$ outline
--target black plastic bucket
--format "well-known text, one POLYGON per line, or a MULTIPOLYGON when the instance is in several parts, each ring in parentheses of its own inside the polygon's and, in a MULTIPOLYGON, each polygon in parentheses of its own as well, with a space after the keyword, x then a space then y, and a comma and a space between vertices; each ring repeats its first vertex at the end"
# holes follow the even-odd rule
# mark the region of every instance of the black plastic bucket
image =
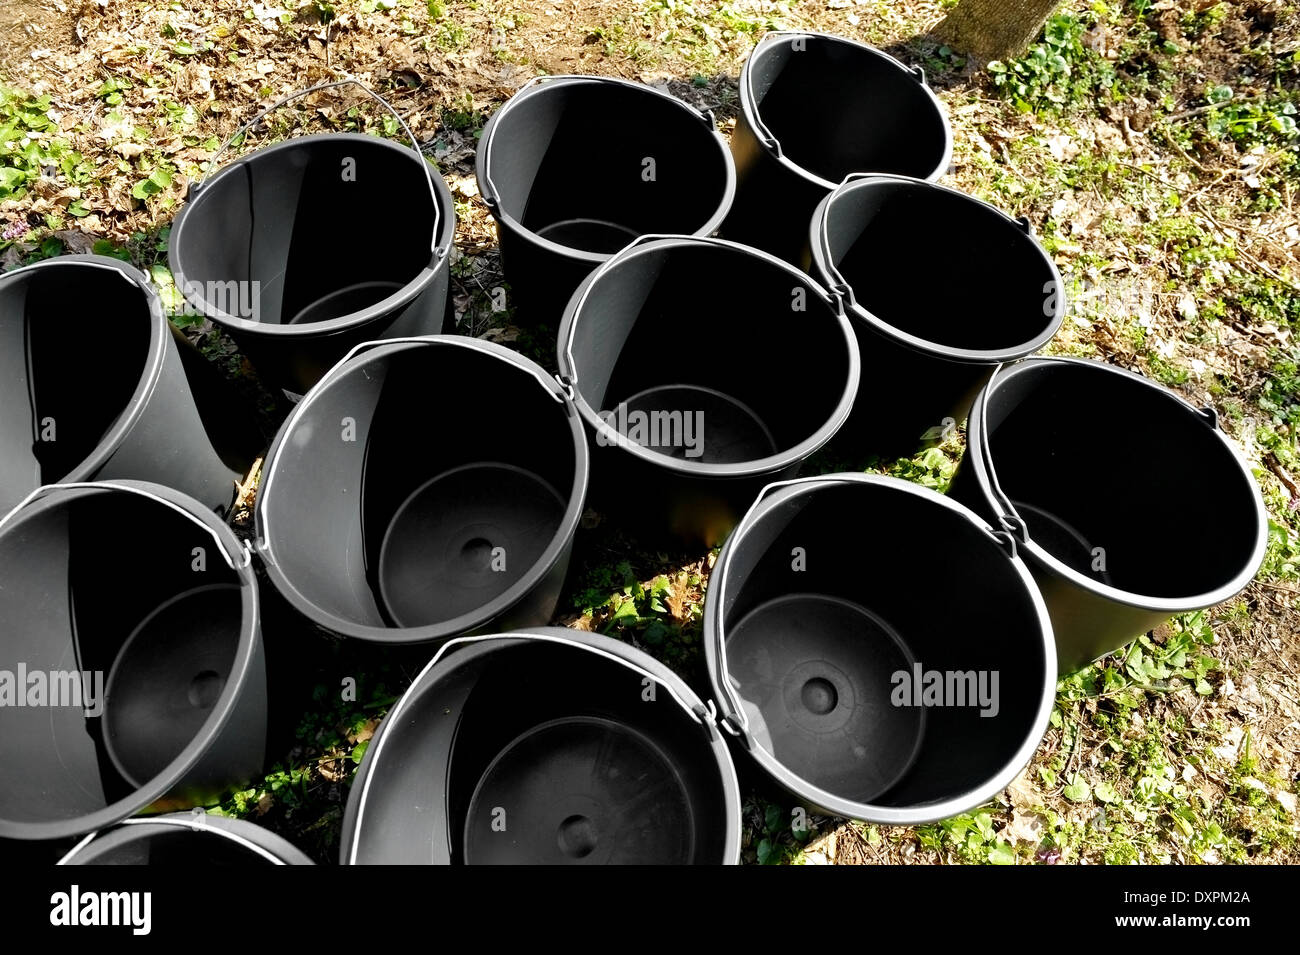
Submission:
POLYGON ((194 500, 162 486, 136 481, 49 486, 0 522, 0 718, 0 838, 53 839, 100 829, 147 808, 162 810, 209 803, 262 769, 266 731, 266 685, 255 579, 247 552, 224 524, 194 500), (147 533, 147 548, 133 544, 147 533))
POLYGON ((740 798, 733 763, 709 710, 680 678, 644 653, 611 638, 559 628, 540 629, 452 641, 439 652, 380 724, 357 771, 344 818, 341 859, 344 864, 714 864, 738 862, 740 845, 740 798))
POLYGON ((1213 409, 1196 409, 1173 393, 1135 374, 1096 361, 1039 357, 999 369, 974 404, 968 424, 967 449, 949 492, 990 521, 1014 532, 1051 611, 1061 672, 1068 673, 1118 648, 1172 616, 1219 604, 1243 590, 1261 566, 1268 538, 1267 514, 1249 468, 1219 429, 1213 409), (1204 520, 1212 507, 1212 530, 1204 520))
POLYGON ((251 422, 245 421, 213 368, 166 320, 158 297, 138 270, 112 257, 72 255, 50 259, 0 275, 0 513, 7 511, 37 487, 54 482, 117 478, 149 480, 179 489, 223 514, 233 500, 235 484, 250 466, 257 448, 250 445, 251 422), (86 335, 76 322, 80 316, 100 323, 104 333, 86 335))
POLYGON ((475 163, 479 190, 497 222, 504 269, 520 322, 555 324, 574 289, 590 271, 641 234, 709 235, 722 223, 736 188, 731 155, 712 117, 653 87, 605 77, 542 77, 521 89, 490 119, 483 132, 475 163))
MULTIPOLYGON (((174 279, 191 307, 229 333, 268 385, 303 394, 352 347, 366 340, 439 333, 444 324, 449 280, 449 258, 455 223, 451 193, 421 153, 409 129, 398 119, 411 142, 409 147, 364 134, 326 134, 293 139, 254 151, 191 188, 189 199, 174 221, 167 251, 174 279), (362 242, 356 237, 382 210, 386 216, 383 242, 362 242)), ((289 100, 341 84, 334 83, 312 88, 267 109, 240 132, 289 100)))
POLYGON ((531 361, 499 345, 454 335, 365 344, 331 371, 296 407, 268 452, 256 506, 257 546, 276 588, 305 616, 335 634, 386 643, 426 643, 491 626, 523 626, 547 622, 558 600, 587 487, 589 457, 578 413, 557 382, 531 361))
POLYGON ((849 178, 816 206, 809 235, 813 275, 843 297, 861 347, 863 371, 858 403, 844 431, 861 449, 882 453, 911 453, 929 437, 939 436, 965 418, 976 395, 999 364, 1028 356, 1046 344, 1058 330, 1065 312, 1065 296, 1055 264, 1029 232, 1028 222, 1015 220, 990 205, 954 189, 909 177, 871 175, 849 178), (935 256, 923 253, 932 243, 936 226, 966 238, 960 253, 942 260, 942 286, 936 284, 935 256), (888 408, 882 408, 881 396, 889 396, 888 408))
POLYGON ((812 32, 772 32, 760 40, 743 67, 739 83, 741 110, 731 142, 737 173, 737 198, 721 232, 725 237, 764 249, 799 265, 808 225, 817 204, 849 174, 864 172, 892 173, 933 180, 946 173, 951 156, 953 138, 942 106, 926 84, 920 68, 911 69, 881 51, 844 38, 812 32))
POLYGON ((311 859, 283 838, 251 822, 211 815, 197 809, 189 813, 174 813, 146 819, 130 819, 111 829, 93 834, 61 859, 59 865, 144 865, 178 867, 215 867, 277 865, 313 865, 311 859))
POLYGON ((712 573, 703 616, 706 657, 723 727, 738 737, 761 767, 811 808, 882 824, 915 824, 945 818, 980 805, 1008 785, 1029 760, 1046 729, 1054 699, 1056 668, 1051 627, 1043 602, 1008 533, 995 533, 970 511, 937 493, 897 479, 861 474, 836 474, 771 485, 725 544, 712 573))
POLYGON ((604 512, 634 522, 640 533, 666 535, 710 546, 720 543, 765 484, 795 475, 803 460, 824 445, 847 419, 858 386, 859 359, 856 341, 840 302, 801 271, 761 251, 712 238, 648 236, 629 246, 587 278, 569 303, 560 328, 559 367, 595 440, 593 495, 604 512), (689 361, 671 358, 677 348, 690 350, 689 361))

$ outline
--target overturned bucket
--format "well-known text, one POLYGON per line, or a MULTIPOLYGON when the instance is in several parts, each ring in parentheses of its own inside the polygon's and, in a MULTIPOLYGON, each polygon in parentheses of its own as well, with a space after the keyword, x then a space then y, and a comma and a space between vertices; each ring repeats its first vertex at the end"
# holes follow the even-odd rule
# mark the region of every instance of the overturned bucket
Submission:
POLYGON ((117 478, 148 480, 171 486, 198 499, 205 507, 224 513, 256 451, 247 436, 253 429, 213 368, 166 320, 158 297, 138 270, 114 258, 69 254, 0 275, 0 514, 42 484, 117 478), (95 317, 107 333, 88 336, 70 330, 77 316, 95 317))
POLYGON ((968 424, 967 449, 949 492, 992 523, 1014 532, 1051 612, 1062 674, 1070 672, 1122 646, 1173 615, 1209 607, 1231 598, 1247 585, 1261 566, 1268 538, 1267 514, 1251 471, 1220 430, 1213 409, 1196 409, 1168 390, 1126 371, 1096 361, 1039 357, 999 369, 974 404, 968 424), (1209 507, 1214 515, 1212 533, 1207 533, 1202 520, 1209 507))
POLYGON ((262 769, 266 734, 266 687, 255 578, 246 552, 228 528, 194 500, 162 486, 136 482, 106 482, 45 486, 0 523, 0 721, 0 838, 53 839, 102 828, 145 809, 172 809, 212 802, 262 769), (146 530, 147 545, 133 544, 146 530))
POLYGON ((762 768, 810 808, 884 824, 913 824, 941 819, 979 806, 1009 784, 1027 763, 1045 732, 1054 697, 1056 666, 1048 613, 1010 535, 990 529, 970 511, 937 493, 897 479, 861 474, 836 474, 771 485, 728 539, 713 570, 703 618, 706 658, 723 728, 737 736, 762 768), (918 547, 926 556, 920 563, 899 559, 918 547))
POLYGON ((60 860, 59 865, 144 865, 181 867, 288 865, 313 865, 311 859, 282 837, 250 822, 207 814, 201 808, 188 813, 173 813, 146 819, 128 819, 112 829, 93 834, 60 860))
POLYGON ((898 174, 932 180, 944 175, 951 159, 952 135, 942 106, 929 88, 920 69, 908 67, 881 51, 841 37, 811 32, 772 32, 762 39, 746 61, 739 79, 741 110, 731 144, 737 171, 737 198, 721 232, 725 237, 764 249, 799 265, 806 231, 816 205, 849 174, 869 172, 898 174))
POLYGON ((339 635, 386 643, 427 643, 486 627, 539 624, 549 619, 558 599, 588 484, 587 446, 577 411, 558 383, 533 362, 500 345, 456 335, 367 343, 341 362, 297 405, 268 452, 256 506, 257 546, 273 583, 292 605, 318 625, 339 635))
POLYGON ((928 438, 945 435, 966 417, 974 398, 999 364, 1025 357, 1045 345, 1060 326, 1066 307, 1060 276, 1050 257, 1030 233, 1027 220, 1017 221, 988 204, 956 190, 918 179, 898 176, 851 176, 817 205, 809 235, 813 275, 842 296, 859 342, 864 366, 859 398, 843 434, 859 449, 882 454, 910 454, 928 438), (936 226, 969 238, 960 255, 937 260, 922 251, 931 244, 936 226))
MULTIPOLYGON (((167 250, 173 277, 191 307, 230 334, 266 383, 298 395, 306 391, 351 348, 363 341, 440 332, 444 323, 449 280, 449 257, 455 225, 452 198, 440 175, 431 168, 409 128, 383 99, 361 87, 392 113, 410 142, 410 147, 364 134, 326 134, 293 139, 257 150, 191 187, 189 199, 174 221, 167 250), (373 221, 377 209, 389 212, 383 243, 357 241, 359 225, 373 221)), ((241 134, 256 125, 267 113, 299 97, 354 81, 317 86, 273 105, 240 130, 241 134)))
POLYGON ((505 274, 521 322, 555 324, 574 289, 590 271, 638 236, 650 233, 709 235, 719 226, 731 203, 736 181, 731 156, 710 115, 650 86, 605 77, 542 77, 518 91, 487 123, 475 158, 478 187, 497 223, 505 274))
POLYGON ((680 678, 644 653, 611 638, 559 628, 459 639, 446 644, 380 724, 353 782, 344 820, 341 859, 346 864, 719 864, 739 861, 740 799, 733 764, 709 710, 680 678))
POLYGON ((577 408, 595 438, 593 490, 597 505, 611 515, 631 521, 648 535, 670 536, 710 546, 720 543, 765 484, 794 475, 803 461, 828 441, 848 417, 859 380, 859 350, 840 302, 802 272, 768 254, 727 241, 699 237, 647 236, 630 245, 586 279, 567 306, 559 334, 559 375, 572 387, 577 408), (690 360, 671 360, 678 347, 690 350, 690 360))

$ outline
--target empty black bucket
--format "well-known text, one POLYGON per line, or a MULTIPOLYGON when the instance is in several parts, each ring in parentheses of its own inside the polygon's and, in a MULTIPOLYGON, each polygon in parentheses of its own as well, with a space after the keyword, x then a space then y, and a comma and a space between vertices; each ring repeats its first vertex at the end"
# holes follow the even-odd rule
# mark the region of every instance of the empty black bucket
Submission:
POLYGON ((0 521, 0 761, 0 838, 52 839, 102 828, 146 808, 172 809, 211 802, 262 768, 266 730, 266 686, 255 580, 248 554, 228 528, 195 500, 163 487, 138 481, 50 485, 0 521))
POLYGON ((764 249, 799 265, 805 236, 815 206, 849 174, 863 172, 893 173, 935 180, 948 169, 952 148, 951 132, 941 104, 927 86, 919 68, 911 69, 883 52, 845 38, 810 32, 776 32, 765 35, 743 66, 740 81, 741 110, 731 144, 737 171, 737 198, 721 232, 726 237, 764 249))
POLYGON ((574 289, 590 271, 637 236, 650 233, 708 235, 718 228, 731 204, 736 182, 731 156, 709 113, 702 113, 670 95, 644 85, 606 77, 542 77, 521 89, 488 121, 475 159, 479 190, 497 222, 503 265, 522 322, 554 324, 574 289))
POLYGON ((856 341, 840 303, 804 273, 766 253, 716 238, 645 236, 588 276, 569 304, 560 327, 559 370, 573 388, 577 407, 595 437, 593 492, 599 508, 633 522, 641 533, 670 536, 710 546, 720 543, 765 484, 795 474, 803 460, 827 442, 847 418, 858 387, 859 359, 856 341), (690 349, 690 360, 672 360, 678 347, 690 349))
POLYGON ((739 789, 727 747, 708 710, 680 678, 644 653, 611 638, 559 628, 540 629, 452 641, 439 652, 378 727, 354 780, 344 819, 341 859, 345 864, 717 864, 738 862, 740 835, 739 789))
POLYGON ((843 297, 861 347, 863 370, 859 399, 844 432, 860 449, 886 454, 911 454, 929 436, 942 435, 966 417, 974 398, 999 364, 1024 357, 1044 346, 1058 330, 1066 308, 1059 272, 1023 221, 1014 220, 992 206, 955 190, 912 177, 871 175, 851 178, 822 200, 814 214, 809 236, 813 275, 843 297), (922 253, 932 243, 938 223, 944 231, 968 237, 960 254, 943 259, 941 295, 937 285, 935 256, 922 253))
MULTIPOLYGON (((394 115, 412 143, 409 147, 360 133, 306 136, 259 149, 191 188, 189 199, 174 221, 167 251, 174 279, 191 307, 230 334, 267 383, 301 395, 351 348, 364 341, 441 332, 444 323, 449 279, 449 256, 455 225, 452 198, 443 180, 430 167, 409 129, 385 101, 366 90, 394 115), (385 231, 383 242, 360 242, 358 233, 383 210, 385 231)), ((298 97, 344 84, 331 83, 309 89, 268 108, 239 132, 249 130, 270 111, 298 97)))
POLYGON ((587 446, 576 410, 557 382, 533 362, 497 344, 454 336, 370 343, 338 364, 296 407, 268 452, 256 507, 257 544, 273 583, 297 609, 320 626, 336 634, 387 643, 425 643, 490 626, 531 625, 549 620, 559 596, 588 483, 587 446))
POLYGON ((1047 610, 1008 533, 995 533, 970 511, 937 493, 897 479, 861 474, 837 474, 771 485, 725 544, 712 573, 704 614, 705 653, 724 728, 738 736, 758 764, 811 808, 878 823, 913 824, 944 818, 980 805, 1008 785, 1032 756, 1045 731, 1054 699, 1056 664, 1047 610))
POLYGON ((1209 607, 1231 598, 1249 583, 1262 563, 1268 536, 1266 511, 1251 471, 1219 429, 1213 409, 1198 410, 1169 391, 1129 372, 1099 362, 1059 358, 1030 359, 998 370, 974 404, 968 424, 967 449, 949 492, 991 522, 1013 531, 1051 611, 1062 674, 1070 672, 1126 644, 1172 615, 1209 607), (1207 531, 1203 520, 1212 507, 1214 529, 1207 531))
POLYGON ((41 484, 115 478, 150 480, 179 489, 222 513, 233 500, 235 484, 251 464, 255 450, 247 435, 255 433, 205 359, 166 321, 159 298, 139 271, 115 258, 70 254, 0 275, 0 504, 3 513, 41 484), (78 319, 94 319, 105 333, 90 336, 79 330, 78 319))
POLYGON ((211 815, 197 808, 194 812, 169 814, 147 819, 130 819, 113 828, 87 838, 60 861, 60 865, 143 865, 181 867, 211 867, 278 865, 313 865, 311 859, 283 838, 251 822, 211 815))

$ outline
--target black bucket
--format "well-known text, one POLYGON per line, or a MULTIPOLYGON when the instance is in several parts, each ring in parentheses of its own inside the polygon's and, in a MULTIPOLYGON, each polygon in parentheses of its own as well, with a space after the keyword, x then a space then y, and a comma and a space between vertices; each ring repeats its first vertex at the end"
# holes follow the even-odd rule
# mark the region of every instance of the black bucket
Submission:
POLYGON ((993 523, 1013 531, 1051 611, 1061 672, 1069 673, 1126 644, 1172 616, 1225 602, 1248 584, 1261 566, 1268 538, 1267 514, 1251 471, 1219 429, 1213 409, 1196 409, 1173 393, 1130 372, 1095 361, 1041 357, 999 369, 974 404, 968 424, 967 449, 949 492, 993 523), (1214 516, 1210 530, 1203 521, 1210 507, 1214 516))
MULTIPOLYGON (((228 332, 268 385, 303 394, 352 347, 367 340, 439 333, 444 324, 449 280, 449 257, 455 225, 452 197, 441 177, 431 169, 409 129, 398 119, 412 145, 408 147, 364 134, 326 134, 293 139, 255 151, 193 187, 171 230, 168 253, 174 280, 191 307, 228 332), (383 241, 361 242, 357 237, 381 209, 388 213, 383 241)), ((343 84, 332 83, 307 90, 270 107, 240 131, 250 129, 270 111, 295 98, 343 84)), ((397 117, 385 101, 366 90, 397 117)))
POLYGON ((0 494, 0 514, 42 484, 116 478, 148 480, 176 488, 223 514, 232 502, 235 484, 246 473, 256 451, 247 437, 253 428, 229 397, 218 375, 165 318, 160 301, 140 271, 112 257, 72 255, 50 259, 0 275, 0 494), (99 321, 104 334, 84 335, 77 318, 99 321))
POLYGON ((211 803, 262 769, 266 731, 266 685, 255 579, 248 554, 228 528, 192 499, 160 486, 134 481, 47 486, 0 522, 0 710, 0 838, 53 839, 100 829, 147 808, 158 811, 211 803))
POLYGON ((741 111, 731 143, 737 171, 737 198, 721 232, 725 237, 761 248, 799 265, 808 225, 817 204, 849 174, 865 172, 892 173, 932 180, 946 173, 951 156, 953 138, 942 106, 926 84, 921 69, 911 69, 881 51, 841 37, 809 32, 775 32, 764 36, 745 63, 740 78, 741 111))
POLYGON ((344 864, 717 864, 738 862, 740 845, 740 799, 733 764, 710 712, 680 678, 644 653, 611 638, 560 628, 541 629, 453 641, 439 652, 380 724, 357 771, 344 818, 341 859, 344 864))
POLYGON ((719 544, 765 484, 794 475, 805 458, 824 445, 847 418, 858 387, 859 355, 853 332, 838 300, 799 270, 761 251, 711 238, 646 236, 619 253, 586 279, 567 307, 560 329, 560 376, 573 387, 577 407, 595 437, 593 495, 604 512, 635 523, 638 531, 713 546, 719 544), (689 349, 689 361, 671 358, 677 348, 689 349))
POLYGON ((995 532, 964 507, 932 491, 897 479, 861 474, 837 474, 772 485, 724 545, 712 573, 704 614, 704 640, 709 671, 724 728, 739 737, 759 765, 809 807, 842 816, 887 824, 915 824, 945 818, 981 805, 1007 786, 1027 763, 1045 732, 1054 700, 1056 668, 1051 628, 1045 606, 1009 535, 995 532), (902 559, 914 549, 924 560, 902 559))
POLYGON ((1062 284, 1055 264, 1029 232, 1028 222, 1014 220, 992 206, 959 191, 914 178, 874 175, 849 178, 817 206, 809 235, 813 275, 844 298, 863 356, 862 389, 844 434, 863 450, 886 454, 910 454, 929 438, 944 435, 966 417, 974 398, 999 364, 1025 357, 1046 345, 1059 327, 1066 309, 1062 284), (941 266, 943 291, 938 295, 935 257, 922 252, 931 245, 936 226, 968 239, 959 254, 945 258, 941 266), (880 396, 890 396, 888 410, 882 412, 880 396))
POLYGON ((283 838, 250 822, 207 814, 201 808, 189 813, 174 813, 147 819, 130 819, 109 830, 94 834, 61 859, 59 865, 144 865, 178 867, 233 867, 272 865, 313 865, 311 859, 283 838))
POLYGON ((554 324, 582 278, 639 235, 654 233, 709 235, 722 223, 736 188, 731 155, 711 116, 651 87, 607 77, 542 77, 517 92, 485 126, 475 161, 479 189, 497 223, 504 270, 521 322, 554 324))
POLYGON ((296 407, 268 452, 256 505, 257 547, 278 590, 303 614, 331 633, 384 643, 426 643, 491 626, 524 626, 547 622, 558 600, 586 491, 589 459, 578 413, 557 382, 531 361, 497 344, 456 336, 370 343, 338 364, 296 407))

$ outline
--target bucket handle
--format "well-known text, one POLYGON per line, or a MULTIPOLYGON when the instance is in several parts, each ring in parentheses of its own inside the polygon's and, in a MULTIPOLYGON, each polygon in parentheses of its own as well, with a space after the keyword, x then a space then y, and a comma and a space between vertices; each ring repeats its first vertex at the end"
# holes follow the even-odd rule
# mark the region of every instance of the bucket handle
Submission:
MULTIPOLYGON (((842 320, 846 321, 843 300, 834 292, 826 293, 818 283, 802 272, 797 272, 787 263, 761 250, 728 240, 712 236, 685 236, 678 234, 648 233, 636 237, 621 249, 601 262, 584 283, 580 294, 572 310, 572 315, 576 317, 583 308, 592 289, 603 275, 625 254, 644 243, 668 239, 708 244, 716 247, 742 251, 762 258, 789 270, 792 275, 808 280, 823 302, 837 311, 842 320)), ((577 371, 573 355, 573 342, 576 331, 576 322, 570 321, 567 335, 563 345, 562 357, 566 359, 570 373, 562 379, 562 385, 576 393, 577 371)))
POLYGON ((1005 365, 1000 363, 994 370, 986 385, 979 404, 978 422, 983 440, 980 458, 988 481, 990 493, 994 500, 997 521, 1000 529, 1011 537, 1013 544, 1029 544, 1028 526, 999 484, 994 468, 989 443, 989 432, 987 424, 987 401, 983 400, 991 391, 994 383, 1005 365))
MULTIPOLYGON (((722 695, 719 725, 732 736, 743 738, 747 737, 749 727, 747 716, 731 682, 721 624, 722 615, 725 610, 725 592, 726 574, 719 574, 717 585, 718 616, 719 624, 715 629, 714 649, 718 661, 719 685, 722 695)), ((817 475, 773 482, 764 486, 730 534, 726 542, 729 547, 744 534, 761 502, 772 493, 783 488, 805 484, 822 483, 852 484, 858 481, 859 477, 848 475, 817 475)))
MULTIPOLYGON (((206 812, 201 809, 195 809, 187 820, 164 817, 126 819, 121 821, 120 825, 157 825, 177 827, 194 831, 208 832, 233 842, 255 853, 274 865, 286 865, 284 861, 262 847, 242 836, 225 829, 207 824, 205 820, 206 812)), ((58 866, 68 865, 79 852, 100 835, 100 831, 93 831, 84 837, 57 862, 58 866)))
POLYGON ((163 505, 195 523, 212 537, 224 559, 231 569, 237 572, 250 567, 252 554, 246 549, 240 549, 238 559, 228 551, 217 530, 193 514, 174 503, 144 488, 129 484, 112 482, 69 482, 42 485, 34 489, 0 519, 0 532, 24 508, 38 498, 51 491, 70 489, 99 490, 121 490, 136 494, 163 505))
POLYGON ((843 299, 847 307, 854 308, 858 305, 853 290, 836 265, 831 254, 828 229, 829 205, 834 199, 837 193, 852 182, 889 176, 889 174, 869 172, 852 172, 847 174, 831 194, 828 200, 826 214, 820 215, 819 230, 819 240, 828 273, 832 281, 830 288, 843 299))
MULTIPOLYGON (((560 636, 530 633, 526 630, 507 634, 493 634, 455 638, 444 643, 411 682, 411 688, 415 688, 452 648, 493 640, 519 639, 524 636, 531 640, 554 643, 594 653, 654 681, 656 685, 667 691, 672 700, 712 734, 711 725, 716 714, 711 708, 689 706, 673 688, 648 671, 606 650, 560 636)), ((388 736, 382 729, 391 721, 395 722, 410 698, 410 688, 384 717, 378 736, 365 758, 377 763, 388 736)), ((364 819, 365 806, 374 772, 369 771, 363 781, 353 833, 359 832, 364 819)), ((353 837, 348 863, 355 864, 360 840, 353 837)))
POLYGON ((397 122, 409 141, 423 168, 430 194, 434 216, 431 251, 441 256, 445 251, 437 245, 441 216, 437 194, 429 165, 412 130, 403 118, 387 100, 358 80, 349 77, 341 80, 322 83, 286 96, 261 110, 258 114, 238 128, 218 149, 207 162, 207 167, 191 187, 191 192, 196 192, 202 187, 216 167, 217 161, 235 141, 257 125, 269 114, 293 101, 320 91, 346 86, 355 86, 384 108, 397 122))
POLYGON ((538 86, 548 81, 581 81, 595 83, 615 84, 639 91, 658 95, 692 111, 717 135, 716 121, 712 111, 699 109, 679 98, 650 85, 612 77, 572 74, 535 75, 515 90, 507 101, 494 113, 492 125, 480 146, 485 158, 483 165, 483 178, 479 185, 481 197, 492 211, 496 212, 499 205, 499 194, 491 177, 490 164, 485 157, 490 157, 490 146, 498 127, 497 120, 504 116, 522 100, 526 91, 531 87, 538 86))
MULTIPOLYGON (((772 149, 778 159, 785 158, 780 142, 762 121, 755 99, 752 72, 749 68, 749 64, 760 48, 771 39, 775 41, 784 37, 814 37, 845 42, 844 37, 817 31, 799 30, 774 30, 765 32, 751 53, 742 72, 750 103, 754 105, 751 116, 746 118, 753 125, 757 134, 766 146, 772 149)), ((913 76, 919 84, 929 90, 924 70, 920 65, 911 67, 889 54, 874 47, 868 47, 872 52, 886 59, 913 76)))

